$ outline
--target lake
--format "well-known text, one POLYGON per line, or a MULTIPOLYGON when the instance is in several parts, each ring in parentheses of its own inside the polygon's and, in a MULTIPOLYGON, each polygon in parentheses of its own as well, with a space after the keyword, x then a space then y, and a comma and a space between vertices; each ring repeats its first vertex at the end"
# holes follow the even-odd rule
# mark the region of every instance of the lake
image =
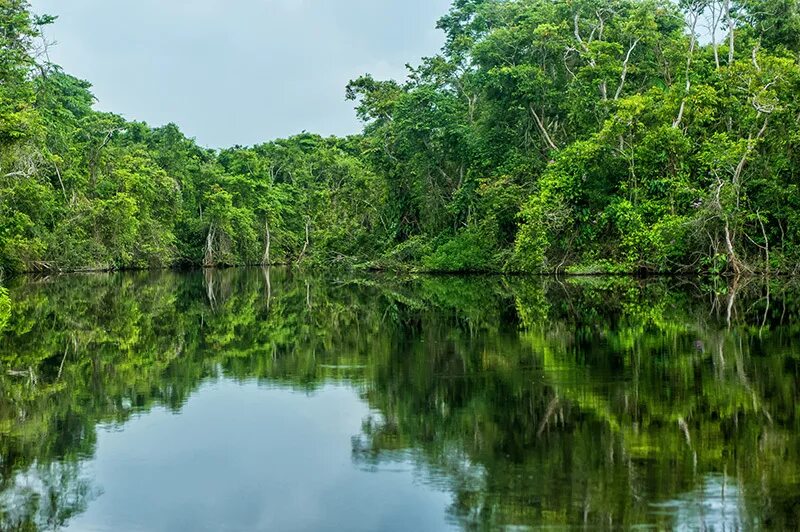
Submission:
POLYGON ((9 280, 14 314, 0 338, 0 529, 100 531, 415 530, 573 528, 713 529, 794 529, 800 522, 800 288, 789 281, 601 278, 452 277, 375 274, 349 275, 275 268, 208 271, 73 275, 9 280))

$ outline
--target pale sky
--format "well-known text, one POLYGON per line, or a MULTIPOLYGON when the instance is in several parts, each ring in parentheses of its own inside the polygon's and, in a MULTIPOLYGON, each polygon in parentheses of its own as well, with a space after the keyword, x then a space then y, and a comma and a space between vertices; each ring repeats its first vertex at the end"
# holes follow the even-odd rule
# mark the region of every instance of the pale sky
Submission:
POLYGON ((451 0, 30 0, 34 12, 59 15, 57 22, 47 29, 47 38, 58 42, 51 50, 51 58, 69 73, 92 82, 99 108, 156 126, 174 121, 187 134, 208 147, 248 145, 307 131, 323 134, 348 134, 361 130, 352 105, 343 98, 347 81, 368 72, 379 78, 404 78, 406 63, 416 64, 421 57, 436 54, 443 42, 443 34, 434 28, 437 19, 447 11, 451 0))

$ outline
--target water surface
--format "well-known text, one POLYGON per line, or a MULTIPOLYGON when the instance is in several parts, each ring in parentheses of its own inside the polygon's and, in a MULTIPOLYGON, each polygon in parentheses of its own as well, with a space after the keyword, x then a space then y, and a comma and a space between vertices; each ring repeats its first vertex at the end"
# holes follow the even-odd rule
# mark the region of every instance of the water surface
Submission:
POLYGON ((10 288, 15 311, 0 341, 0 530, 436 530, 501 528, 790 529, 800 522, 800 458, 798 289, 787 281, 705 282, 611 278, 572 280, 484 277, 319 276, 298 271, 254 269, 207 272, 84 275, 14 280, 10 288))

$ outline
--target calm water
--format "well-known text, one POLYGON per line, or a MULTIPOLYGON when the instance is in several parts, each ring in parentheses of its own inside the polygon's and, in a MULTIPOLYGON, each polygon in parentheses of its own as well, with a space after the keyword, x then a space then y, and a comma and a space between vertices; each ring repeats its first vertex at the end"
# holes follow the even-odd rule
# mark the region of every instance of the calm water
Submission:
POLYGON ((798 528, 800 519, 800 289, 787 282, 700 283, 677 280, 643 281, 618 278, 571 280, 477 277, 318 276, 308 273, 259 269, 188 273, 85 275, 12 280, 13 317, 0 336, 0 530, 155 531, 520 529, 546 527, 740 530, 798 528))

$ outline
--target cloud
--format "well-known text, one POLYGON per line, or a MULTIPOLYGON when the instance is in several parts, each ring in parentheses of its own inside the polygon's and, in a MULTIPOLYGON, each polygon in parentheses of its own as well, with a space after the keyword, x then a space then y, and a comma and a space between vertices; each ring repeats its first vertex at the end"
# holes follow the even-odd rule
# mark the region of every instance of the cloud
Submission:
POLYGON ((91 81, 102 108, 157 125, 174 121, 203 144, 218 147, 236 144, 251 144, 308 130, 328 134, 348 134, 360 129, 350 103, 343 100, 345 82, 369 70, 379 77, 405 75, 404 64, 436 52, 443 40, 434 23, 448 8, 449 0, 119 0, 31 0, 35 11, 60 15, 58 22, 48 30, 48 36, 59 41, 51 56, 69 72, 91 81))

